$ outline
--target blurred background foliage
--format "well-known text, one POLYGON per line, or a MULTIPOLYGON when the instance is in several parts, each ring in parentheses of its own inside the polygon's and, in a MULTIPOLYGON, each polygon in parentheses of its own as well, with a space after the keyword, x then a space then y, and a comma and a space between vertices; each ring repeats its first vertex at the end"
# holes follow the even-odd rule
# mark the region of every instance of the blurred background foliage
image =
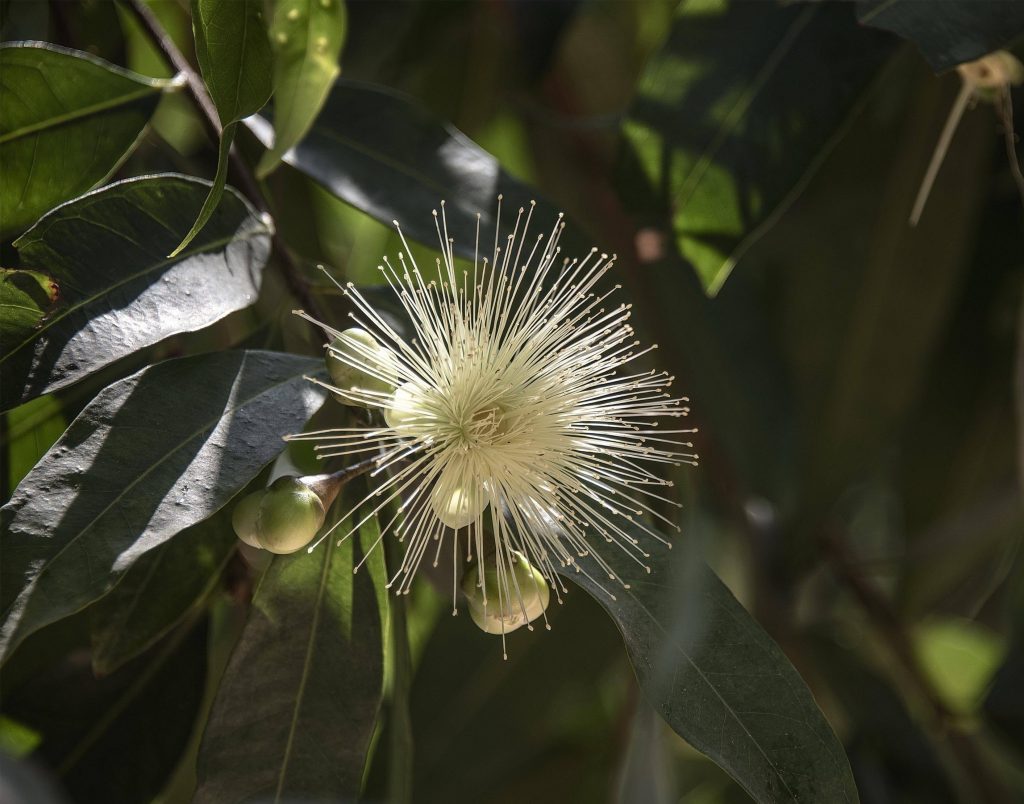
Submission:
MULTIPOLYGON (((1024 213, 1002 106, 977 98, 963 114, 916 228, 907 218, 962 82, 953 66, 1011 42, 1024 25, 998 2, 938 4, 989 8, 994 31, 957 17, 948 42, 915 39, 914 3, 809 3, 574 0, 461 2, 347 0, 340 82, 310 135, 263 184, 280 239, 307 282, 332 306, 315 264, 359 285, 376 284, 378 259, 401 248, 387 221, 411 207, 424 227, 439 195, 463 190, 481 204, 504 182, 566 212, 575 238, 619 255, 617 277, 634 303, 634 325, 692 401, 702 466, 678 476, 687 509, 684 532, 785 652, 808 684, 846 748, 863 802, 1014 801, 1024 795, 1024 503, 1024 213), (365 155, 368 144, 426 176, 405 184, 368 156, 367 181, 353 189, 323 166, 322 138, 335 134, 365 155), (501 170, 474 188, 445 156, 470 159, 444 124, 459 130, 493 156, 501 170), (401 92, 414 110, 392 116, 360 86, 401 92)), ((367 800, 494 801, 728 802, 750 800, 734 781, 665 726, 644 701, 613 624, 591 598, 577 592, 552 611, 553 634, 517 632, 509 638, 509 660, 423 580, 408 601, 409 654, 377 692, 384 708, 363 780, 367 800)), ((252 574, 222 527, 196 560, 206 568, 144 651, 129 655, 89 626, 108 598, 31 636, 2 674, 2 746, 55 772, 73 801, 189 801, 203 719, 246 616, 252 574)), ((4 499, 100 388, 156 360, 241 345, 318 354, 318 344, 290 311, 297 303, 278 274, 268 271, 257 304, 196 333, 177 335, 4 414, 4 499)), ((127 6, 99 0, 3 0, 3 40, 35 39, 73 47, 155 79, 173 75, 127 6)), ((117 179, 167 170, 212 177, 217 155, 186 92, 167 93, 117 179)), ((193 50, 189 5, 176 0, 145 3, 189 58, 193 50)), ((236 148, 254 166, 261 153, 257 124, 237 131, 236 148)), ((147 570, 169 589, 188 574, 170 565, 147 570)), ((1024 99, 1020 87, 1008 90, 1016 110, 1024 99)))

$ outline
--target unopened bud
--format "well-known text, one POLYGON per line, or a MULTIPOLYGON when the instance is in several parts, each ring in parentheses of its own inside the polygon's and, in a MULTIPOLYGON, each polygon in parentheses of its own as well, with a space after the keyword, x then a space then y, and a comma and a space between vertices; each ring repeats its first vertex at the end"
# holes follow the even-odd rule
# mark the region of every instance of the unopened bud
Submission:
POLYGON ((315 536, 325 520, 325 506, 318 493, 297 478, 290 476, 279 477, 267 490, 248 495, 238 503, 232 517, 233 526, 238 537, 247 544, 278 554, 292 553, 306 546, 315 536))
POLYGON ((342 393, 334 395, 341 403, 352 405, 367 406, 367 393, 389 395, 395 390, 398 378, 395 356, 390 349, 380 344, 371 334, 360 328, 349 328, 333 340, 328 348, 326 364, 333 383, 342 393))
POLYGON ((550 596, 548 584, 541 573, 519 552, 512 552, 511 557, 511 574, 506 566, 501 573, 494 558, 484 559, 483 584, 481 584, 481 565, 479 561, 467 571, 462 580, 462 589, 467 598, 472 620, 484 633, 495 634, 508 633, 541 617, 548 607, 550 596))

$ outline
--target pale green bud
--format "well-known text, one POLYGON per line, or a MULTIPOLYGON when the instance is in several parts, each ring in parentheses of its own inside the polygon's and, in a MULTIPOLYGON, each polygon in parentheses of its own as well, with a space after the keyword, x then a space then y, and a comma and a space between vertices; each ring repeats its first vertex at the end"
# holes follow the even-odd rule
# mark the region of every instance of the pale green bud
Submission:
POLYGON ((358 391, 366 391, 383 394, 392 394, 398 381, 396 358, 390 349, 381 345, 371 334, 360 328, 350 328, 342 333, 331 342, 326 358, 327 367, 333 383, 337 388, 352 395, 335 394, 336 399, 344 404, 365 406, 365 402, 360 400, 358 391), (338 354, 347 356, 351 360, 373 369, 372 373, 341 358, 338 354))
POLYGON ((484 579, 486 583, 486 606, 480 575, 481 561, 474 564, 463 576, 461 587, 467 598, 472 620, 484 633, 495 634, 508 633, 541 617, 548 607, 550 599, 550 589, 542 574, 519 552, 512 552, 511 574, 507 578, 507 593, 503 587, 499 597, 499 576, 498 567, 493 557, 485 560, 484 579))
POLYGON ((296 477, 286 476, 277 479, 268 489, 248 495, 237 504, 232 517, 232 523, 238 537, 247 544, 278 554, 294 553, 310 543, 324 522, 325 516, 325 507, 319 495, 296 477))

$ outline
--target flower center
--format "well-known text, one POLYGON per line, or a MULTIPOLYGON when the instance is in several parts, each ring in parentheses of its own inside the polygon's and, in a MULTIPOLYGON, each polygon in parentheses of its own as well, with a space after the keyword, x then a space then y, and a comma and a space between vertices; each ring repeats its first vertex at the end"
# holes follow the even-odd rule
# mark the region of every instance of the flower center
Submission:
POLYGON ((507 434, 510 430, 512 417, 499 405, 491 405, 477 410, 463 422, 460 428, 460 434, 463 444, 468 447, 479 446, 490 446, 497 439, 507 434))

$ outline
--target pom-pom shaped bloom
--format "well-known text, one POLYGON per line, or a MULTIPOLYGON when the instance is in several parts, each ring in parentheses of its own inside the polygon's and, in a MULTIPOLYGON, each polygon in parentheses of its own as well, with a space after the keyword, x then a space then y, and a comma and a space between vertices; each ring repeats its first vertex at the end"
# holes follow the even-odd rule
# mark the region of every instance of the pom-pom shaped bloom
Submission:
POLYGON ((622 549, 643 566, 649 554, 633 533, 645 530, 653 539, 666 540, 642 522, 669 483, 653 471, 655 464, 696 463, 691 443, 682 439, 694 430, 658 426, 659 420, 686 416, 686 401, 667 392, 673 378, 662 372, 632 368, 653 347, 641 348, 629 324, 630 304, 610 305, 602 281, 616 259, 595 249, 580 259, 563 259, 558 242, 564 226, 561 215, 551 228, 536 236, 529 232, 534 208, 520 209, 510 233, 500 236, 501 198, 492 253, 484 258, 479 254, 480 224, 477 217, 477 256, 458 271, 444 213, 434 212, 441 249, 435 279, 424 275, 406 250, 395 264, 386 258, 380 269, 412 323, 410 337, 404 338, 349 284, 342 288, 356 309, 352 319, 373 338, 349 339, 339 348, 341 331, 317 320, 331 342, 328 355, 379 384, 328 388, 354 405, 381 410, 381 424, 308 433, 294 438, 314 439, 321 456, 376 454, 378 484, 368 499, 373 517, 395 500, 399 513, 382 517, 382 538, 391 531, 406 543, 404 558, 390 582, 406 593, 424 559, 437 564, 447 541, 457 586, 461 555, 485 556, 496 562, 495 588, 479 592, 498 597, 498 611, 523 602, 512 568, 516 555, 524 555, 556 592, 564 591, 554 567, 577 565, 576 558, 591 554, 610 580, 622 582, 597 549, 622 549))

